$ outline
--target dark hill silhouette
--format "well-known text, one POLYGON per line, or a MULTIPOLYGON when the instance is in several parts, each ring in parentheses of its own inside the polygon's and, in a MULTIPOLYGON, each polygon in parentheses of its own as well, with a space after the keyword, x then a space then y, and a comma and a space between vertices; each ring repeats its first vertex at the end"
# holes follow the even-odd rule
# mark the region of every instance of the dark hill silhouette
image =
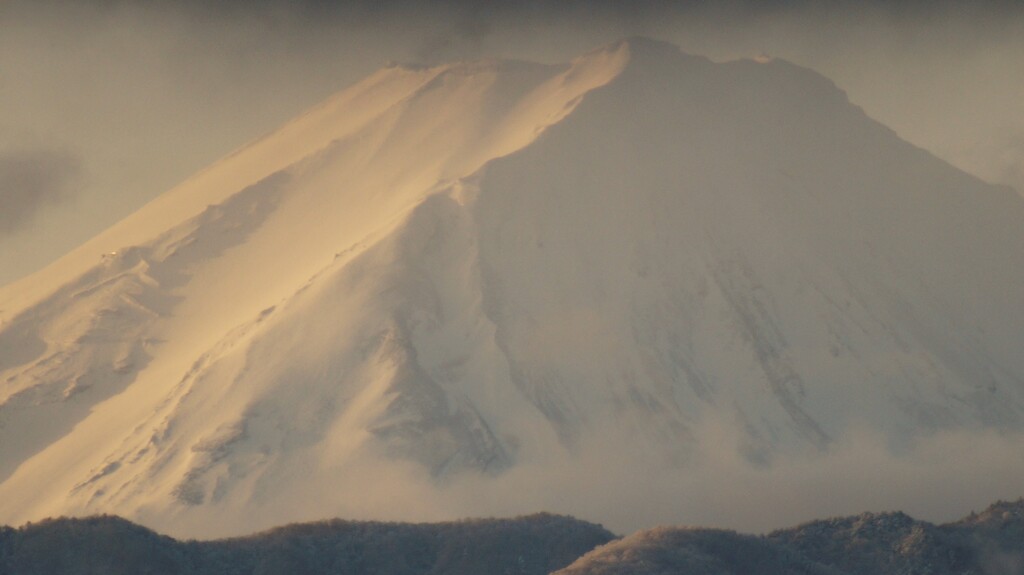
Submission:
POLYGON ((0 527, 0 575, 128 574, 177 575, 210 574, 268 575, 272 574, 505 575, 637 575, 652 574, 725 575, 1019 575, 1024 573, 1024 500, 998 503, 956 522, 939 525, 917 520, 899 512, 873 513, 814 521, 761 536, 718 529, 661 526, 619 539, 599 525, 564 516, 543 513, 512 519, 479 519, 429 524, 366 522, 337 520, 289 525, 249 536, 209 541, 178 541, 114 516, 50 519, 16 528, 0 527))
POLYGON ((177 541, 111 515, 79 519, 64 518, 47 520, 18 528, 0 527, 0 574, 211 574, 381 574, 401 575, 506 573, 510 574, 543 575, 565 566, 585 552, 614 538, 612 534, 598 525, 552 514, 539 514, 513 519, 483 519, 431 524, 334 521, 290 525, 246 537, 209 541, 177 541))
POLYGON ((998 502, 983 512, 950 524, 936 525, 914 519, 902 513, 865 513, 857 516, 814 521, 763 536, 742 535, 730 531, 688 528, 661 528, 640 532, 595 549, 558 573, 562 575, 636 575, 672 573, 701 575, 1022 575, 1024 567, 1024 499, 1012 503, 998 502))

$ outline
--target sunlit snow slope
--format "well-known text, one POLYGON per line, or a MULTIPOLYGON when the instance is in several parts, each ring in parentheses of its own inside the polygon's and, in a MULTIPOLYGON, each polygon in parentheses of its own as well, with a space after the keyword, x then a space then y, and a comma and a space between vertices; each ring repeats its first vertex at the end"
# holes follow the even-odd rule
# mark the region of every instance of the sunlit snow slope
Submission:
POLYGON ((373 488, 399 475, 423 477, 427 490, 467 473, 497 478, 521 465, 559 464, 589 449, 626 449, 684 469, 696 434, 710 422, 735 431, 727 448, 760 465, 782 452, 821 453, 855 426, 875 428, 894 445, 944 429, 1020 429, 1024 412, 1024 201, 1010 191, 986 185, 901 140, 865 115, 825 78, 782 61, 715 63, 642 38, 618 43, 559 67, 495 60, 426 68, 388 67, 201 173, 33 277, 0 289, 0 522, 12 523, 51 515, 116 512, 161 528, 202 525, 219 534, 373 507, 373 488))

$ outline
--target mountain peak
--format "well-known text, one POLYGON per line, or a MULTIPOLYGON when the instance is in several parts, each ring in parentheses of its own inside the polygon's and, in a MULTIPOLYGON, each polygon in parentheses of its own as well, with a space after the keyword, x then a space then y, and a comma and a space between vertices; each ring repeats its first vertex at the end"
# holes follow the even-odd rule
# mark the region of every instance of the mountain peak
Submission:
POLYGON ((617 52, 622 53, 628 57, 630 67, 652 67, 665 69, 664 66, 674 66, 684 62, 702 62, 711 63, 706 58, 689 54, 683 51, 677 46, 671 43, 645 36, 631 36, 612 43, 595 51, 599 52, 617 52))
POLYGON ((652 56, 665 57, 671 57, 683 54, 679 47, 671 43, 645 36, 636 35, 625 38, 616 42, 612 45, 628 48, 635 55, 648 57, 652 56))

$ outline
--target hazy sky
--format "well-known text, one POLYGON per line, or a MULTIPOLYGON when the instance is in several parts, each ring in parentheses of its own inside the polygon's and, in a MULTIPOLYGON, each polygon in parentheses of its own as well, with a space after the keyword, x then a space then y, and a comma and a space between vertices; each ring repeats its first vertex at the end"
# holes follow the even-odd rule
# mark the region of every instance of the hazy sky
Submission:
POLYGON ((0 0, 0 285, 40 267, 205 166, 390 61, 441 61, 493 55, 559 62, 624 36, 642 34, 671 41, 686 50, 719 60, 768 54, 808 66, 832 78, 858 105, 910 141, 987 180, 1024 189, 1024 3, 968 2, 867 3, 759 2, 742 3, 573 1, 495 2, 441 2, 425 7, 413 2, 250 1, 222 2, 212 9, 203 2, 159 2, 0 0))

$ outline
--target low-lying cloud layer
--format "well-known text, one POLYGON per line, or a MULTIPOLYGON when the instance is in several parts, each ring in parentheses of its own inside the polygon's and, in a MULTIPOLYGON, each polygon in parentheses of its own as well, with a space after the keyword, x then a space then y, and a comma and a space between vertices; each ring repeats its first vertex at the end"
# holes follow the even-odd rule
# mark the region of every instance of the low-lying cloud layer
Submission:
MULTIPOLYGON (((593 438, 578 455, 558 462, 524 461, 498 477, 463 475, 438 485, 423 477, 422 469, 411 463, 368 461, 346 468, 319 489, 309 489, 307 501, 298 503, 292 498, 284 509, 272 504, 247 510, 253 531, 286 522, 323 518, 324 512, 346 518, 404 521, 435 521, 484 516, 515 516, 543 511, 567 514, 598 523, 621 535, 662 524, 727 528, 758 534, 821 518, 900 510, 916 518, 939 523, 953 521, 984 508, 997 499, 1014 500, 1024 495, 1019 478, 1024 477, 1024 434, 1002 434, 988 430, 943 432, 917 440, 914 444, 896 450, 881 437, 867 429, 847 434, 824 454, 791 454, 778 457, 768 465, 753 463, 736 454, 737 433, 718 425, 705 425, 695 435, 696 444, 688 462, 672 464, 653 459, 637 448, 630 450, 593 438)), ((194 537, 217 536, 227 529, 206 514, 182 516, 169 532, 194 537)))
POLYGON ((869 431, 847 435, 822 456, 793 455, 779 458, 767 466, 755 465, 737 455, 729 433, 706 428, 697 435, 699 446, 692 461, 679 468, 641 459, 622 461, 606 459, 607 450, 595 444, 580 462, 568 462, 560 472, 531 473, 528 467, 517 469, 494 484, 467 480, 446 491, 447 505, 465 514, 526 512, 532 508, 566 512, 599 522, 620 533, 661 524, 677 524, 724 527, 759 532, 794 525, 810 519, 872 511, 901 510, 925 520, 950 521, 986 506, 994 498, 1016 499, 1024 494, 1018 478, 1024 477, 1024 454, 1019 450, 1023 436, 1003 436, 987 432, 952 432, 923 439, 904 452, 896 453, 869 431))

